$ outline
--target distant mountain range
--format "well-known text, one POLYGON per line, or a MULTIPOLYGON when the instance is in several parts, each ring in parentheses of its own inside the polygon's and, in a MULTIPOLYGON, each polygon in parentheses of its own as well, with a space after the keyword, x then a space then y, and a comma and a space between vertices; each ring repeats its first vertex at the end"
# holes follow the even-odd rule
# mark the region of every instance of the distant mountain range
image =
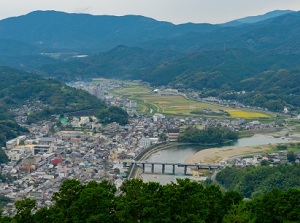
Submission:
POLYGON ((267 107, 272 110, 282 110, 284 105, 295 109, 300 107, 300 92, 298 86, 300 63, 300 12, 286 10, 270 12, 264 15, 248 17, 222 24, 189 24, 176 25, 140 16, 95 16, 84 14, 73 14, 51 11, 41 11, 33 12, 23 16, 5 19, 0 21, 0 64, 7 65, 63 80, 77 80, 88 79, 92 77, 102 77, 128 79, 140 79, 155 85, 168 85, 183 88, 205 89, 211 95, 217 95, 230 99, 237 99, 250 104, 267 107), (245 90, 250 93, 241 97, 227 92, 245 90))
POLYGON ((250 16, 243 18, 238 19, 225 23, 219 25, 224 26, 237 26, 245 24, 257 23, 258 22, 276 17, 287 14, 295 12, 296 11, 288 10, 275 10, 262 15, 254 16, 250 16))
POLYGON ((5 19, 0 22, 0 38, 16 40, 29 44, 41 50, 53 50, 62 51, 71 50, 92 51, 97 52, 101 50, 107 50, 121 44, 132 45, 156 39, 178 36, 191 32, 204 32, 211 31, 219 26, 208 24, 191 24, 175 25, 171 23, 157 21, 153 19, 141 16, 96 16, 85 14, 71 14, 53 11, 36 11, 23 16, 5 19))
MULTIPOLYGON (((8 18, 0 21, 0 44, 1 54, 12 54, 17 52, 24 54, 49 51, 56 52, 76 51, 83 52, 96 52, 108 50, 121 44, 131 46, 141 46, 152 41, 164 44, 165 41, 200 37, 199 41, 211 42, 211 37, 210 33, 213 31, 212 35, 228 31, 222 27, 229 23, 217 25, 209 24, 197 24, 189 23, 177 25, 167 22, 157 21, 148 17, 130 15, 126 16, 95 16, 87 14, 71 14, 62 12, 50 11, 36 11, 23 16, 8 18), (202 33, 207 34, 202 37, 202 33)), ((248 17, 230 22, 231 23, 237 22, 239 23, 248 24, 288 14, 293 14, 293 11, 274 11, 261 16, 248 17)), ((182 47, 182 50, 187 50, 193 46, 182 47)))

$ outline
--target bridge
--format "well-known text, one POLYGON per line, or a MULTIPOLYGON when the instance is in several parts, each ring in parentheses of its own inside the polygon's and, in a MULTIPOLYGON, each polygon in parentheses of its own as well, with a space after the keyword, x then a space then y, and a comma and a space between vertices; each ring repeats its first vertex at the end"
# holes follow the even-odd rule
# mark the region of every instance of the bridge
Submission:
POLYGON ((212 170, 224 168, 224 165, 214 164, 200 164, 194 163, 196 164, 180 163, 175 163, 157 162, 138 161, 135 161, 131 162, 123 162, 123 166, 128 167, 132 165, 135 166, 137 165, 141 167, 144 174, 146 166, 151 166, 151 173, 154 173, 154 166, 157 165, 161 165, 162 169, 162 174, 165 174, 165 167, 168 166, 172 166, 172 173, 174 176, 176 167, 183 167, 184 169, 184 173, 186 176, 187 172, 187 168, 189 167, 193 167, 199 170, 202 169, 212 170))

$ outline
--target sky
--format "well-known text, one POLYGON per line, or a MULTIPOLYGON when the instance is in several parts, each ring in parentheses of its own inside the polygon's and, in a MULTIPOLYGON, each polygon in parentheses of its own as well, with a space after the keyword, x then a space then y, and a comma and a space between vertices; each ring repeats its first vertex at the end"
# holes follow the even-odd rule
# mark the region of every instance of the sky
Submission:
POLYGON ((131 14, 132 15, 141 15, 153 18, 162 21, 168 21, 177 24, 189 22, 198 23, 221 23, 248 16, 259 15, 275 10, 283 10, 288 9, 298 11, 300 10, 300 0, 0 0, 0 19, 27 14, 32 11, 41 10, 53 10, 74 13, 85 13, 97 15, 118 15, 118 16, 131 14))

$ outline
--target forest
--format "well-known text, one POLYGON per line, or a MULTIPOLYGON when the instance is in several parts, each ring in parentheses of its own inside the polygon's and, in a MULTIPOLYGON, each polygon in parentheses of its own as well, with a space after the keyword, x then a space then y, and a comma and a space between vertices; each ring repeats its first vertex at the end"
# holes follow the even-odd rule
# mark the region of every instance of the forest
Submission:
POLYGON ((190 127, 186 129, 179 135, 178 140, 179 142, 196 143, 202 144, 204 145, 215 144, 219 144, 224 143, 230 141, 236 141, 238 138, 238 134, 230 129, 224 128, 211 127, 201 130, 194 127, 190 127))
POLYGON ((117 222, 124 223, 142 222, 145 223, 172 223, 176 222, 183 223, 197 223, 201 222, 216 223, 244 223, 255 222, 259 223, 300 222, 300 190, 293 188, 286 190, 273 190, 258 197, 250 200, 244 200, 240 193, 231 191, 226 192, 222 192, 219 186, 211 185, 204 185, 200 183, 186 179, 177 179, 177 182, 164 185, 154 182, 149 182, 145 183, 140 180, 126 180, 120 188, 121 192, 116 195, 116 187, 106 181, 98 183, 94 181, 84 184, 75 179, 68 179, 62 183, 59 191, 54 194, 52 198, 54 203, 50 207, 37 208, 36 201, 28 198, 15 202, 16 214, 13 216, 0 216, 0 223, 55 223, 59 222, 80 223, 94 223, 98 222, 113 223, 117 222))
POLYGON ((227 167, 216 175, 216 179, 218 183, 227 189, 236 191, 240 193, 244 196, 248 198, 252 198, 257 197, 266 193, 270 191, 275 188, 286 190, 295 187, 299 187, 300 183, 300 165, 298 164, 288 165, 290 164, 281 164, 283 165, 271 166, 250 166, 243 168, 227 167))
POLYGON ((104 124, 115 122, 119 123, 120 125, 124 125, 128 124, 128 115, 126 111, 121 108, 115 106, 111 106, 108 108, 103 108, 98 111, 96 116, 99 118, 100 122, 104 124))

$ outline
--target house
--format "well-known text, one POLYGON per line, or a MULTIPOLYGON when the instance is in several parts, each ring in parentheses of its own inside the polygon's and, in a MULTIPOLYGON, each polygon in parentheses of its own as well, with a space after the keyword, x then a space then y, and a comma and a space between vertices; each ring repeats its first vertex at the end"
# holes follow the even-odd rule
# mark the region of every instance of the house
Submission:
POLYGON ((177 141, 178 139, 179 133, 180 135, 180 130, 178 129, 169 129, 167 130, 168 134, 169 141, 177 141))

